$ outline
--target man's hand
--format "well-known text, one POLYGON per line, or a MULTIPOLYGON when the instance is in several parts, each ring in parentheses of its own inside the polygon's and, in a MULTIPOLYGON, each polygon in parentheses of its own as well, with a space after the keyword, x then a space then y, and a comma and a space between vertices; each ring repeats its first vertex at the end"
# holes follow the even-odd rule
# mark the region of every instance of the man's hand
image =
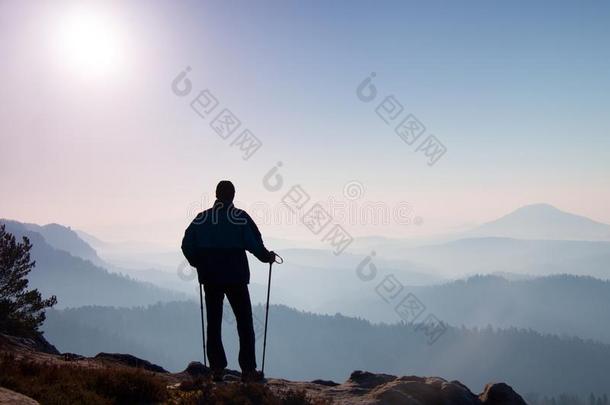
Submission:
POLYGON ((268 263, 274 263, 276 260, 276 253, 274 251, 270 251, 269 259, 268 263))

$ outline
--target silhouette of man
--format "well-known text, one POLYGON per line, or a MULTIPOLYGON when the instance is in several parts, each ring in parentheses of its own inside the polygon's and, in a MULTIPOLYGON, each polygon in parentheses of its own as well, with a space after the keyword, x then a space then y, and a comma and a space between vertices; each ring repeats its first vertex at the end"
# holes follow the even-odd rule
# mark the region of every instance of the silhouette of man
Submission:
POLYGON ((214 381, 222 381, 227 361, 221 337, 221 328, 224 296, 226 295, 236 318, 240 345, 239 362, 242 372, 242 381, 258 381, 263 379, 262 373, 256 370, 255 349, 255 340, 251 304, 248 288, 250 273, 245 250, 249 251, 262 262, 269 263, 275 261, 275 253, 266 249, 259 231, 251 217, 244 211, 234 207, 233 202, 235 191, 234 185, 230 181, 224 180, 218 183, 216 190, 216 200, 212 207, 198 214, 186 230, 182 243, 182 250, 190 265, 197 269, 199 281, 204 287, 207 318, 207 352, 214 381))

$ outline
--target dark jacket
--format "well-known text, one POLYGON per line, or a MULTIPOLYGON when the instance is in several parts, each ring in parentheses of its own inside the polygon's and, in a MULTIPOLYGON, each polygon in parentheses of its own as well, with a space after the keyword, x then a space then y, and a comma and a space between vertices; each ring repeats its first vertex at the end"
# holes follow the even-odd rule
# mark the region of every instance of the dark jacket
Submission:
POLYGON ((217 200, 211 208, 198 214, 186 230, 182 243, 182 252, 190 264, 197 269, 199 282, 203 284, 248 284, 250 276, 248 262, 245 251, 249 251, 261 261, 267 263, 271 260, 272 254, 265 248, 260 232, 251 217, 244 211, 236 208, 231 204, 227 204, 217 200))

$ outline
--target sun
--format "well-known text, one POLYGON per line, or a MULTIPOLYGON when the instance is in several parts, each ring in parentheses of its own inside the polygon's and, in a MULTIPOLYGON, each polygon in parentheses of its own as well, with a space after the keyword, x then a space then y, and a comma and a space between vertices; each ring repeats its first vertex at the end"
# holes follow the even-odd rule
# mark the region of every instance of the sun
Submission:
POLYGON ((59 62, 75 72, 87 76, 96 76, 105 75, 117 72, 123 62, 124 57, 122 46, 121 30, 118 24, 108 13, 98 9, 76 9, 62 14, 59 23, 56 40, 59 62))

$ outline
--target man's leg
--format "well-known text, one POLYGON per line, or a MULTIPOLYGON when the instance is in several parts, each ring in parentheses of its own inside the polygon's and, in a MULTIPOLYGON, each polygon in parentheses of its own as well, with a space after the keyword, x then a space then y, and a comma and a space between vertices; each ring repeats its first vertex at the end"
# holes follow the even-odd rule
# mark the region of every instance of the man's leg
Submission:
POLYGON ((226 291, 227 297, 235 315, 236 319, 240 344, 239 359, 239 363, 242 371, 252 371, 256 369, 255 348, 255 337, 253 323, 251 303, 247 284, 240 284, 227 287, 226 291))
POLYGON ((206 312, 207 312, 207 352, 211 369, 224 369, 227 365, 227 361, 221 338, 222 318, 223 309, 224 289, 222 286, 204 284, 206 312))

